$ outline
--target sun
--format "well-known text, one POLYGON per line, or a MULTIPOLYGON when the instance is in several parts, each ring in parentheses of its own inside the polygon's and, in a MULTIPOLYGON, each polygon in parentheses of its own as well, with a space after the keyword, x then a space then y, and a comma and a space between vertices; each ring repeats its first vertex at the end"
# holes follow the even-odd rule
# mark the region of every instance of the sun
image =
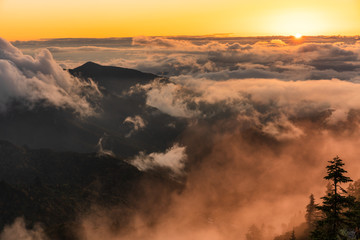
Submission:
POLYGON ((297 33, 293 36, 297 39, 301 39, 302 38, 302 34, 298 33, 297 33))

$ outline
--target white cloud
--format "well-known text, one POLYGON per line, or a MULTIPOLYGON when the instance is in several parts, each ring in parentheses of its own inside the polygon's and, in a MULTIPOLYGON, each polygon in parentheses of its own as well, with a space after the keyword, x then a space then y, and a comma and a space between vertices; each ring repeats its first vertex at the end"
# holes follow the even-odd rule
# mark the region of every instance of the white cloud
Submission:
POLYGON ((292 138, 297 138, 303 135, 301 127, 291 120, 308 116, 313 116, 322 112, 328 112, 327 124, 335 124, 346 121, 350 110, 360 110, 360 84, 351 82, 334 79, 330 80, 284 81, 277 79, 233 79, 225 81, 217 81, 206 79, 197 79, 190 76, 173 77, 171 83, 160 83, 156 82, 143 86, 147 93, 147 104, 158 109, 163 112, 176 117, 182 117, 191 119, 234 118, 239 121, 248 120, 264 132, 280 140, 286 140, 292 138))
POLYGON ((129 123, 133 125, 133 129, 124 137, 129 137, 135 132, 140 130, 141 129, 145 128, 146 124, 146 122, 138 115, 137 115, 133 117, 128 117, 122 122, 125 123, 129 123))
POLYGON ((69 73, 65 71, 57 64, 48 50, 42 50, 34 57, 24 54, 5 40, 0 37, 0 110, 5 112, 7 103, 13 99, 24 99, 33 104, 41 100, 46 100, 48 103, 57 107, 64 107, 71 108, 78 113, 84 116, 94 114, 94 109, 84 96, 88 95, 95 96, 100 96, 97 86, 92 82, 84 82, 76 78, 72 77, 69 73))
POLYGON ((187 157, 186 152, 186 148, 176 144, 170 148, 163 153, 151 153, 147 155, 143 152, 140 152, 139 155, 129 161, 129 163, 136 167, 141 171, 151 170, 157 168, 165 168, 171 170, 175 174, 180 176, 183 172, 184 168, 187 157))
POLYGON ((129 137, 135 132, 140 130, 141 129, 145 128, 146 124, 146 122, 138 115, 137 115, 133 117, 128 117, 122 122, 125 123, 129 123, 133 125, 133 129, 124 137, 129 137))
POLYGON ((133 117, 127 117, 124 121, 124 123, 132 123, 134 127, 135 132, 136 131, 140 129, 145 127, 146 125, 144 120, 138 115, 137 115, 133 117))
POLYGON ((105 150, 103 146, 104 140, 106 140, 108 136, 109 135, 105 134, 98 140, 97 146, 98 152, 97 152, 99 156, 108 156, 115 157, 115 154, 110 150, 106 149, 105 150))

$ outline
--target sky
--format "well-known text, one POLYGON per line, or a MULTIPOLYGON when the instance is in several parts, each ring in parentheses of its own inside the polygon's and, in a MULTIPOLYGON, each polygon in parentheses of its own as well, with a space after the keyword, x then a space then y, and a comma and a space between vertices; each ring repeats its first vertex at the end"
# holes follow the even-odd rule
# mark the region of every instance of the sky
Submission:
POLYGON ((0 32, 2 37, 8 40, 25 40, 46 38, 105 37, 159 36, 182 35, 233 34, 239 36, 292 35, 298 33, 305 35, 359 35, 360 29, 360 0, 304 0, 300 1, 296 0, 289 1, 281 0, 255 0, 251 1, 239 0, 180 0, 151 0, 137 0, 129 1, 107 0, 79 0, 75 1, 65 0, 60 1, 36 0, 0 0, 0 32))

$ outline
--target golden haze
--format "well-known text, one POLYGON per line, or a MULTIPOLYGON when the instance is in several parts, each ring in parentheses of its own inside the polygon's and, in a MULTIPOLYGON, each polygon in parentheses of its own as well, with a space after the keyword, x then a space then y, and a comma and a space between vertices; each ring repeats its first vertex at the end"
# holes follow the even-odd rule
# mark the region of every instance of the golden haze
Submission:
POLYGON ((106 0, 101 1, 89 0, 79 0, 75 1, 65 0, 59 1, 37 0, 0 0, 0 28, 1 36, 9 40, 21 40, 45 38, 78 37, 120 37, 144 35, 164 36, 175 35, 201 35, 217 33, 231 33, 242 36, 277 35, 293 35, 297 33, 304 35, 358 35, 360 31, 360 0, 321 0, 315 1, 309 0, 297 1, 273 0, 275 1, 261 0, 248 1, 240 0, 199 0, 195 1, 187 0, 175 0, 171 1, 159 0, 138 0, 128 1, 106 0))

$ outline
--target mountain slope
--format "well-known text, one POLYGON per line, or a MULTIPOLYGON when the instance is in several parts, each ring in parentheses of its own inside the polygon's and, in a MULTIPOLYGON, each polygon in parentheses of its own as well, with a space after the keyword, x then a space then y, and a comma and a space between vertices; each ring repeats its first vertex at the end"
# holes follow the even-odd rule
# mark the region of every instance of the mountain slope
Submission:
POLYGON ((159 76, 149 73, 145 73, 137 70, 125 68, 110 66, 103 66, 92 62, 88 62, 74 69, 70 69, 69 73, 76 77, 85 78, 90 78, 94 80, 101 87, 105 88, 110 91, 120 93, 125 90, 139 83, 144 84, 158 77, 159 76))
POLYGON ((26 145, 32 148, 48 148, 61 151, 91 152, 97 150, 97 144, 100 138, 107 136, 103 143, 105 149, 111 150, 122 157, 130 157, 144 150, 148 152, 161 151, 171 146, 185 125, 185 121, 162 113, 158 110, 146 105, 146 92, 141 91, 133 95, 121 94, 128 91, 131 86, 148 83, 158 76, 141 72, 137 70, 100 65, 90 62, 70 71, 73 75, 85 78, 92 78, 98 84, 103 97, 89 100, 92 104, 97 105, 98 115, 90 117, 79 117, 70 109, 53 107, 45 102, 40 101, 34 104, 30 104, 24 100, 16 99, 8 104, 7 112, 0 114, 0 139, 6 140, 19 145, 26 145), (133 124, 123 122, 129 117, 140 116, 147 125, 139 131, 133 132, 133 124))
MULTIPOLYGON (((95 153, 59 152, 46 149, 33 150, 17 146, 5 141, 0 141, 0 229, 11 223, 17 218, 22 216, 30 227, 38 222, 42 223, 46 233, 52 239, 76 239, 76 235, 72 230, 76 223, 78 217, 88 213, 92 206, 108 208, 114 206, 124 212, 128 212, 134 209, 148 213, 150 217, 154 217, 151 211, 158 211, 153 207, 147 210, 142 203, 146 201, 161 201, 165 203, 169 200, 168 196, 174 191, 181 188, 181 185, 161 174, 140 172, 134 167, 119 159, 108 156, 100 156, 95 153), (150 185, 154 187, 154 191, 143 190, 150 185)), ((128 221, 124 215, 114 216, 116 221, 128 221)), ((164 204, 159 206, 163 208, 164 204)))

